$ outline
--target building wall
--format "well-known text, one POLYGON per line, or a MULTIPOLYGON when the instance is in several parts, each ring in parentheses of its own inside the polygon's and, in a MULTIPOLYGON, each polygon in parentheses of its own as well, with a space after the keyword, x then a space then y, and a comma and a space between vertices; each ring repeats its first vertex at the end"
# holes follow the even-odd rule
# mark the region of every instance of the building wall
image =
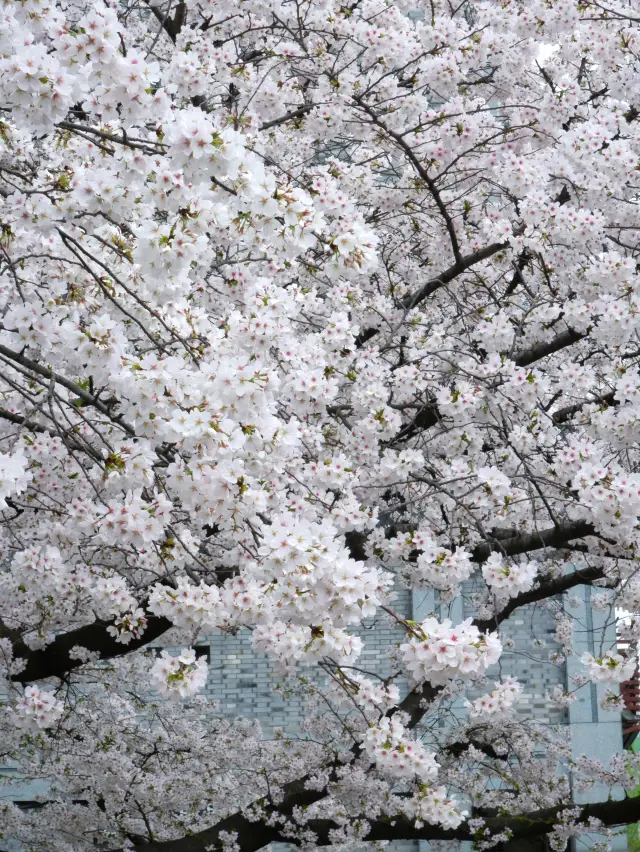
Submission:
MULTIPOLYGON (((562 648, 555 639, 556 622, 552 613, 536 604, 518 609, 501 627, 501 632, 515 642, 513 650, 505 649, 501 658, 501 669, 503 676, 515 677, 523 686, 523 693, 516 706, 517 715, 521 718, 532 719, 540 723, 552 725, 566 725, 569 721, 567 709, 555 707, 545 696, 552 688, 559 685, 565 687, 567 676, 566 665, 553 662, 551 658, 554 653, 561 652, 562 648), (536 642, 544 641, 544 647, 538 647, 536 642)), ((480 589, 472 580, 463 585, 463 597, 462 616, 468 618, 475 615, 469 597, 480 589)), ((471 690, 468 697, 478 697, 471 690)))
MULTIPOLYGON (((284 695, 277 687, 286 685, 286 680, 262 654, 257 654, 252 650, 249 630, 242 630, 235 636, 215 634, 202 639, 199 646, 208 648, 210 668, 206 691, 208 699, 219 702, 221 712, 230 718, 244 716, 258 719, 267 732, 278 726, 292 731, 298 727, 303 709, 302 701, 294 694, 284 695)), ((538 606, 530 606, 517 611, 505 624, 504 632, 515 640, 516 648, 503 654, 501 670, 504 675, 517 677, 524 687, 524 693, 517 710, 519 716, 552 725, 566 725, 569 721, 567 711, 552 706, 544 696, 555 685, 566 685, 567 667, 550 662, 551 655, 560 649, 554 639, 555 620, 551 614, 538 606), (537 649, 534 645, 534 639, 545 639, 546 647, 537 649)), ((365 645, 359 664, 362 668, 384 677, 392 672, 388 651, 405 640, 405 630, 399 625, 394 625, 386 615, 369 621, 358 632, 365 645)), ((402 617, 422 620, 430 611, 442 618, 451 617, 454 623, 474 615, 469 599, 475 588, 471 582, 463 587, 463 600, 456 600, 451 607, 440 606, 433 595, 398 589, 393 607, 402 617)), ((477 697, 475 692, 469 691, 469 698, 477 697)))
MULTIPOLYGON (((242 630, 235 636, 217 634, 207 637, 198 644, 209 647, 209 675, 205 694, 209 699, 218 702, 222 713, 230 718, 241 716, 256 718, 267 732, 279 727, 292 731, 299 726, 303 711, 302 701, 293 694, 286 697, 277 689, 278 685, 286 686, 286 679, 274 667, 263 654, 257 654, 252 650, 250 630, 242 630)), ((386 676, 391 673, 388 651, 404 640, 405 633, 402 627, 391 623, 387 615, 368 621, 358 632, 363 639, 364 649, 358 665, 381 676, 386 676)), ((398 614, 410 619, 412 612, 411 593, 406 590, 399 590, 393 605, 398 614)), ((326 677, 321 673, 319 679, 326 677)))

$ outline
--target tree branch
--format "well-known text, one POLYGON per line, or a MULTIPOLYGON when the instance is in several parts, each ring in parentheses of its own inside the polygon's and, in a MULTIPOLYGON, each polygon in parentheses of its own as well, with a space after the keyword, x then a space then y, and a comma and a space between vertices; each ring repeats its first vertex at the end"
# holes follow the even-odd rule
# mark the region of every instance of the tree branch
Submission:
MULTIPOLYGON (((581 521, 552 528, 531 534, 525 534, 491 542, 485 542, 475 548, 472 554, 472 560, 478 562, 486 561, 492 552, 501 552, 505 555, 515 555, 548 547, 560 547, 572 539, 593 535, 595 531, 592 525, 586 522, 581 521)), ((529 603, 559 594, 577 585, 589 583, 602 576, 601 569, 589 569, 582 572, 575 572, 544 584, 511 600, 505 608, 490 619, 482 620, 477 619, 473 622, 481 632, 495 629, 516 609, 529 603)), ((414 728, 423 717, 429 704, 435 700, 442 689, 424 681, 412 689, 396 708, 390 710, 390 716, 399 711, 408 714, 409 720, 407 727, 414 728)))
POLYGON ((605 576, 603 568, 590 567, 580 571, 576 571, 548 581, 527 592, 522 593, 511 599, 507 605, 497 614, 493 618, 482 620, 474 619, 474 624, 483 632, 494 629, 511 615, 517 609, 532 603, 562 594, 579 585, 589 585, 605 576))
POLYGON ((575 414, 579 412, 584 406, 591 404, 595 404, 608 406, 612 406, 616 404, 614 391, 599 396, 594 399, 583 402, 570 405, 556 411, 552 416, 553 423, 556 425, 567 422, 575 414))
POLYGON ((555 353, 587 337, 587 333, 578 332, 570 328, 557 336, 550 341, 537 344, 515 356, 514 362, 517 366, 522 367, 527 366, 547 356, 555 353))
MULTIPOLYGON (((580 341, 586 338, 587 334, 568 329, 550 341, 537 344, 515 355, 514 362, 518 367, 525 367, 580 341)), ((408 440, 416 434, 426 430, 437 424, 441 418, 436 403, 431 401, 418 410, 413 420, 404 426, 387 444, 391 445, 400 440, 408 440)), ((584 402, 558 410, 553 416, 554 425, 560 423, 568 419, 581 408, 584 402)), ((358 345, 362 345, 378 333, 378 329, 367 329, 358 336, 357 341, 358 345)), ((613 392, 593 401, 609 404, 613 404, 613 392)), ((435 280, 426 284, 423 290, 427 289, 433 284, 435 280)), ((443 280, 447 273, 443 273, 443 280)))
POLYGON ((429 281, 415 293, 404 297, 402 301, 403 307, 407 309, 413 308, 434 292, 476 264, 487 259, 508 247, 508 243, 493 243, 469 255, 462 257, 439 276, 429 281))
POLYGON ((408 440, 416 434, 420 432, 425 431, 438 423, 440 418, 439 410, 435 402, 428 402, 421 408, 417 412, 414 418, 399 431, 388 443, 389 446, 400 440, 408 440))
MULTIPOLYGON (((484 824, 492 836, 509 830, 512 840, 537 838, 550 834, 561 819, 563 811, 578 807, 580 812, 575 821, 579 824, 587 824, 590 819, 600 820, 604 827, 628 825, 640 820, 640 797, 603 802, 575 806, 570 803, 529 813, 486 818, 484 824)), ((439 826, 427 825, 418 828, 403 815, 392 819, 371 821, 369 831, 363 839, 368 842, 386 840, 474 840, 474 835, 466 820, 456 829, 445 829, 439 826)), ((330 845, 329 833, 340 826, 330 820, 313 820, 307 825, 319 836, 318 845, 330 845)), ((250 849, 259 849, 259 846, 246 847, 246 852, 250 849)), ((145 847, 151 852, 155 852, 154 847, 145 847)), ((166 852, 173 852, 167 845, 166 852)), ((180 852, 191 852, 186 848, 180 852)))
MULTIPOLYGON (((240 852, 254 852, 275 841, 288 839, 273 823, 273 816, 280 815, 287 818, 296 808, 307 807, 325 797, 327 790, 306 790, 306 777, 284 786, 284 794, 278 806, 268 805, 265 819, 255 823, 239 813, 228 816, 209 829, 177 840, 145 844, 145 852, 203 852, 207 849, 222 849, 224 833, 236 833, 240 852)), ((20 640, 14 641, 14 652, 27 660, 27 668, 12 679, 21 683, 52 676, 61 676, 81 665, 80 661, 69 658, 69 652, 75 644, 99 653, 102 660, 124 654, 150 643, 172 626, 166 618, 150 616, 144 635, 126 646, 119 643, 106 631, 108 623, 98 622, 56 637, 53 643, 43 650, 31 651, 20 640)), ((512 555, 534 549, 563 544, 570 539, 592 534, 594 528, 585 522, 577 522, 537 533, 514 536, 475 548, 473 558, 482 562, 495 548, 512 555)), ((466 823, 454 831, 447 831, 436 826, 426 826, 418 830, 403 817, 390 822, 380 821, 373 822, 366 840, 407 839, 469 839, 471 835, 466 823)), ((554 580, 516 598, 491 622, 475 622, 480 629, 488 629, 506 618, 517 607, 545 597, 557 594, 581 583, 591 582, 599 576, 595 568, 554 580)), ((488 827, 496 833, 511 826, 515 836, 534 836, 549 832, 560 809, 525 816, 487 820, 488 827), (517 834, 521 825, 526 826, 527 834, 517 834)), ((397 708, 410 714, 410 727, 415 726, 424 713, 424 703, 434 699, 442 688, 424 684, 408 696, 397 708)), ((609 825, 618 824, 618 802, 587 807, 599 809, 597 814, 590 810, 586 817, 596 815, 609 825)), ((329 845, 329 832, 338 826, 328 821, 313 821, 310 825, 319 835, 321 845, 329 845)), ((353 557, 364 557, 364 541, 350 533, 347 538, 353 557)), ((331 767, 331 775, 334 781, 337 764, 331 767)), ((4 635, 12 636, 10 631, 4 631, 4 635)), ((628 821, 640 818, 640 813, 628 821)))
MULTIPOLYGON (((69 656, 69 651, 77 645, 99 654, 102 660, 121 656, 149 644, 171 628, 171 622, 166 618, 148 615, 146 630, 139 639, 134 639, 127 645, 118 642, 107 630, 111 622, 99 621, 57 636, 52 643, 42 649, 32 650, 13 632, 0 628, 0 634, 12 639, 14 656, 26 660, 26 668, 11 679, 22 684, 49 677, 61 677, 83 664, 69 656)), ((534 533, 521 535, 491 542, 484 542, 473 549, 472 560, 483 563, 494 550, 510 556, 547 547, 559 547, 573 539, 594 534, 593 526, 585 522, 576 522, 534 533)), ((530 602, 558 594, 575 585, 597 579, 594 568, 584 572, 560 578, 512 600, 505 609, 491 620, 476 623, 481 630, 491 629, 506 618, 516 608, 530 602)), ((409 694, 399 708, 413 716, 419 708, 420 702, 432 700, 437 691, 429 698, 430 687, 425 685, 409 694)), ((359 533, 352 532, 344 536, 352 558, 364 560, 366 537, 359 533)), ((424 711, 420 710, 415 723, 422 717, 424 711)))
POLYGON ((382 129, 399 146, 413 166, 416 172, 427 187, 444 222, 450 241, 453 255, 457 264, 463 261, 460 250, 457 234, 452 216, 443 200, 435 180, 431 178, 414 151, 406 141, 403 135, 393 131, 382 121, 376 111, 360 97, 356 96, 354 100, 366 113, 375 125, 382 129))
MULTIPOLYGON (((574 806, 570 803, 533 812, 485 818, 483 827, 491 836, 509 831, 512 840, 537 838, 549 835, 562 819, 563 811, 577 807, 580 812, 573 821, 586 826, 591 819, 599 820, 606 828, 631 824, 640 820, 640 797, 574 806)), ((233 814, 206 830, 179 839, 144 844, 144 852, 224 852, 224 833, 235 833, 235 841, 240 852, 255 852, 276 841, 300 845, 287 832, 263 821, 252 822, 240 814, 233 814)), ((475 837, 467 819, 454 829, 447 829, 437 825, 425 825, 418 827, 403 814, 382 819, 369 821, 362 817, 356 820, 361 825, 368 825, 368 829, 362 838, 363 842, 403 840, 444 841, 450 840, 473 841, 475 837)), ((305 829, 315 832, 318 846, 332 846, 331 833, 341 827, 339 823, 328 819, 313 819, 305 823, 305 829)))
POLYGON ((0 355, 39 375, 65 387, 87 404, 95 408, 119 426, 131 436, 135 436, 135 429, 123 420, 122 416, 113 416, 108 406, 89 393, 76 383, 31 359, 5 346, 0 343, 0 355))
MULTIPOLYGON (((412 309, 441 287, 447 284, 476 264, 487 259, 502 250, 508 247, 508 243, 493 243, 473 253, 460 258, 451 266, 442 272, 438 277, 430 279, 416 293, 407 295, 402 299, 401 304, 406 310, 412 309)), ((366 342, 379 333, 380 329, 376 328, 369 328, 362 331, 356 338, 356 345, 361 348, 366 342)))
POLYGON ((263 131, 276 127, 295 119, 303 117, 312 110, 313 110, 316 104, 307 104, 301 106, 298 108, 289 112, 278 118, 266 122, 261 125, 259 129, 263 131))
POLYGON ((83 664, 80 660, 70 657, 69 653, 74 646, 80 646, 100 655, 102 661, 127 654, 153 642, 173 626, 169 620, 164 617, 149 615, 144 633, 138 638, 133 638, 127 645, 120 642, 106 630, 112 622, 99 621, 56 636, 53 642, 41 649, 31 650, 22 639, 15 639, 15 631, 10 631, 0 626, 0 635, 12 639, 14 658, 21 658, 27 662, 23 671, 11 677, 12 681, 23 684, 50 677, 62 677, 83 664))
POLYGON ((89 455, 96 461, 100 462, 104 461, 103 457, 89 445, 78 441, 74 438, 68 435, 64 429, 61 429, 58 423, 52 419, 52 427, 50 428, 27 418, 21 415, 15 414, 3 408, 0 408, 0 418, 21 426, 30 431, 41 434, 57 434, 66 445, 76 451, 89 455))
POLYGON ((168 11, 166 14, 158 7, 146 1, 149 8, 173 43, 175 44, 177 37, 181 30, 186 18, 186 2, 179 2, 173 18, 169 18, 168 11))
POLYGON ((585 521, 576 521, 532 533, 528 533, 490 542, 484 542, 474 548, 471 561, 480 562, 486 561, 492 552, 499 552, 506 556, 512 556, 549 547, 555 548, 561 547, 571 540, 588 536, 594 535, 595 530, 592 524, 585 521))

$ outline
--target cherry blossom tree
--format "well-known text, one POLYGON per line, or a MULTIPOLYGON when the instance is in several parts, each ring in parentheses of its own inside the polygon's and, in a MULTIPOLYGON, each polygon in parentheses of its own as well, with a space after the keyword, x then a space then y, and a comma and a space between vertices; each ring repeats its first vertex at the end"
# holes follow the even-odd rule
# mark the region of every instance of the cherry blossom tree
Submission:
MULTIPOLYGON (((571 757, 564 739, 513 714, 523 686, 499 671, 511 613, 534 602, 553 613, 565 654, 574 653, 572 591, 590 585, 609 614, 640 611, 640 456, 640 310, 638 180, 640 165, 640 6, 620 0, 352 0, 126 0, 5 0, 0 12, 0 536, 0 660, 7 693, 0 714, 0 758, 47 785, 39 807, 26 811, 3 799, 1 831, 35 850, 257 850, 274 841, 355 849, 363 840, 474 840, 478 849, 544 836, 560 851, 571 837, 599 835, 603 848, 613 827, 640 819, 640 799, 573 804, 572 790, 631 787, 637 759, 620 753, 607 765, 571 757), (200 635, 250 628, 254 646, 300 684, 313 709, 298 736, 265 737, 254 720, 225 721, 201 696, 208 669, 192 650, 200 635), (382 681, 366 670, 360 624, 375 617, 401 621, 407 639, 391 651, 395 674, 382 681), (438 592, 441 611, 415 624, 393 610, 393 584, 438 592), (445 611, 474 578, 473 618, 454 624, 445 611), (484 693, 456 715, 451 708, 470 685, 484 693), (178 649, 157 658, 147 650, 155 643, 178 649)), ((636 664, 600 639, 562 704, 593 682, 610 684, 609 705, 636 664)), ((633 642, 640 638, 640 620, 626 625, 633 642)))

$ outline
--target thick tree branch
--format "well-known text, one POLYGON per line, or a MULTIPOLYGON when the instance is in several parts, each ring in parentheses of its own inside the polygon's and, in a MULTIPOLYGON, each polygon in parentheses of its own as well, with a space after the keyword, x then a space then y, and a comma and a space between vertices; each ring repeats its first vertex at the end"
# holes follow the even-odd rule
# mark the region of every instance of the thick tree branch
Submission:
POLYGON ((535 588, 510 599, 509 603, 497 614, 492 618, 484 620, 475 619, 474 623, 483 632, 494 629, 511 615, 517 609, 535 602, 554 597, 580 585, 589 585, 605 576, 602 568, 590 567, 580 571, 576 571, 542 583, 535 588))
POLYGON ((492 745, 486 743, 482 743, 476 740, 471 740, 464 742, 459 742, 453 743, 445 747, 446 752, 453 756, 459 756, 464 755, 471 747, 484 754, 491 759, 498 760, 508 760, 508 755, 499 754, 492 745))
MULTIPOLYGON (((497 535, 489 541, 482 542, 474 547, 471 557, 472 562, 482 563, 487 560, 492 552, 499 552, 506 556, 512 556, 549 547, 556 548, 561 547, 573 540, 594 535, 596 530, 591 523, 584 521, 575 521, 531 533, 524 533, 517 535, 511 535, 504 533, 497 535)), ((352 558, 363 561, 367 559, 366 550, 367 534, 360 532, 352 531, 345 534, 345 541, 348 547, 352 558)), ((419 551, 414 551, 413 558, 417 557, 419 551)))
POLYGON ((44 426, 21 415, 15 414, 3 408, 0 408, 0 418, 15 424, 26 428, 30 431, 42 434, 50 432, 45 426, 44 426))
POLYGON ((435 402, 428 402, 421 408, 417 412, 413 420, 404 426, 388 443, 390 446, 396 442, 408 440, 415 435, 430 428, 438 423, 440 416, 438 408, 435 402))
MULTIPOLYGON (((304 810, 327 796, 327 790, 306 789, 306 782, 310 779, 305 777, 285 785, 277 805, 263 799, 259 804, 263 809, 265 815, 263 819, 254 822, 240 813, 231 814, 210 828, 194 834, 171 841, 144 844, 144 852, 161 852, 206 852, 206 850, 223 850, 225 835, 236 834, 240 852, 247 852, 260 849, 272 842, 283 840, 287 842, 277 824, 278 815, 286 820, 296 810, 304 810), (267 824, 273 821, 273 825, 267 824)), ((337 764, 330 768, 329 783, 335 783, 337 764)))
MULTIPOLYGON (((516 354, 513 359, 515 364, 520 367, 528 366, 571 345, 586 338, 587 334, 568 329, 550 341, 534 345, 528 349, 516 354)), ((436 402, 430 401, 418 410, 413 420, 404 426, 387 444, 392 445, 396 442, 408 440, 417 434, 430 428, 437 424, 441 418, 436 402)), ((575 413, 580 410, 585 403, 580 403, 559 410, 553 414, 553 420, 555 424, 565 422, 575 413)), ((359 336, 358 341, 361 345, 379 332, 377 329, 368 329, 359 336)), ((594 402, 611 405, 614 401, 612 392, 596 399, 594 402)), ((429 287, 433 282, 428 282, 425 288, 429 287)))
MULTIPOLYGON (((412 309, 441 287, 449 283, 476 264, 507 248, 508 243, 493 243, 478 251, 460 258, 438 276, 427 281, 418 291, 403 298, 400 304, 407 310, 412 309)), ((380 332, 379 328, 369 328, 362 331, 356 339, 356 346, 361 347, 380 332)))
MULTIPOLYGON (((457 829, 444 829, 438 826, 426 825, 418 828, 404 816, 392 819, 372 821, 364 840, 368 841, 393 840, 474 840, 474 834, 465 820, 457 829)), ((518 815, 485 818, 485 826, 492 835, 501 834, 508 829, 513 840, 537 838, 550 834, 561 820, 563 811, 575 807, 570 803, 560 806, 518 815)), ((585 824, 592 819, 600 820, 605 828, 632 824, 640 819, 640 797, 582 805, 575 823, 585 824)), ((319 838, 318 845, 330 845, 329 832, 339 827, 329 819, 310 822, 309 827, 317 833, 319 838)), ((250 849, 257 849, 261 847, 247 847, 246 852, 250 849)), ((185 848, 182 852, 191 852, 185 848)), ((170 848, 166 847, 167 852, 171 852, 170 848)), ((152 852, 152 847, 146 847, 152 852)))
POLYGON ((147 1, 147 5, 170 39, 175 45, 178 36, 186 19, 186 2, 179 2, 176 8, 173 18, 169 17, 168 12, 164 13, 159 7, 151 4, 147 1))
POLYGON ((595 404, 603 406, 612 406, 616 404, 614 391, 608 393, 587 401, 570 405, 560 409, 553 413, 552 418, 555 425, 564 423, 569 420, 585 406, 591 404, 595 404))
POLYGON ((408 310, 413 308, 441 287, 447 284, 476 264, 489 258, 508 247, 508 243, 493 243, 480 250, 460 258, 456 262, 437 277, 430 280, 415 293, 404 297, 401 304, 408 310))
POLYGON ((587 337, 587 333, 578 332, 570 328, 557 336, 550 341, 544 343, 540 343, 516 355, 514 360, 516 365, 520 367, 527 366, 547 356, 555 353, 587 337))
POLYGON ((585 521, 576 521, 532 533, 526 533, 508 538, 483 543, 475 547, 472 554, 472 560, 476 562, 485 562, 492 552, 499 552, 506 556, 512 556, 549 547, 555 548, 561 547, 571 540, 593 535, 595 530, 592 524, 585 521))
MULTIPOLYGON (((97 653, 104 660, 124 655, 154 641, 172 626, 170 621, 165 618, 149 615, 145 632, 139 639, 132 639, 128 645, 121 644, 108 632, 109 622, 99 621, 57 636, 53 642, 41 650, 31 650, 16 635, 0 629, 0 634, 12 639, 14 656, 27 660, 25 669, 13 677, 13 681, 25 684, 37 680, 50 677, 62 677, 82 664, 68 654, 74 646, 80 646, 97 653)), ((577 522, 529 534, 525 534, 478 545, 473 551, 472 559, 477 562, 484 562, 494 550, 510 556, 547 547, 559 547, 574 539, 594 534, 593 526, 585 522, 577 522)), ((589 572, 584 572, 571 583, 570 575, 513 599, 509 606, 509 613, 519 606, 557 594, 581 582, 586 582, 596 578, 589 572)), ((366 537, 360 533, 352 532, 344 536, 352 558, 365 560, 366 537)), ((413 715, 423 700, 432 700, 427 694, 430 688, 426 686, 408 696, 399 708, 413 715)), ((489 629, 507 617, 505 610, 489 622, 478 622, 479 629, 489 629)), ((416 721, 424 714, 420 711, 416 721)))
MULTIPOLYGON (((175 840, 143 844, 145 852, 224 852, 224 833, 234 833, 239 852, 255 852, 276 841, 298 844, 282 830, 263 821, 251 822, 240 814, 233 814, 206 830, 175 840)), ((475 836, 467 820, 454 830, 435 825, 424 825, 419 827, 402 815, 391 818, 369 821, 363 818, 357 820, 360 825, 368 824, 368 829, 362 838, 363 841, 421 840, 425 841, 448 840, 473 841, 475 836)), ((528 813, 484 818, 484 827, 492 836, 509 831, 513 841, 547 836, 561 822, 563 811, 577 806, 567 804, 528 813)), ((606 828, 628 825, 640 820, 640 797, 614 801, 593 803, 580 806, 574 823, 586 825, 592 819, 598 820, 606 828)), ((331 833, 340 827, 336 821, 325 819, 315 819, 304 825, 316 834, 318 846, 331 846, 331 833)))
POLYGON ((70 656, 70 651, 77 645, 100 655, 102 661, 127 654, 153 642, 173 626, 167 618, 150 615, 147 619, 147 625, 144 633, 138 639, 134 638, 126 645, 117 641, 108 631, 111 622, 99 621, 59 635, 43 649, 32 650, 20 639, 15 639, 15 632, 4 629, 0 626, 0 635, 12 639, 14 658, 20 658, 26 661, 26 668, 11 678, 15 682, 25 684, 38 680, 51 677, 62 677, 82 665, 81 661, 70 656))

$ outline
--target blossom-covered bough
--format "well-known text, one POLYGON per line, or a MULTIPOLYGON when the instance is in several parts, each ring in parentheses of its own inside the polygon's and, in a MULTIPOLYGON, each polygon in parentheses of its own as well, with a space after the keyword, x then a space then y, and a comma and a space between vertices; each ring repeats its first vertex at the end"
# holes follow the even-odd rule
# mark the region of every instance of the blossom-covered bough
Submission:
MULTIPOLYGON (((35 849, 257 850, 278 839, 305 846, 356 846, 364 840, 474 840, 479 848, 547 835, 554 848, 640 818, 640 799, 573 805, 572 792, 634 784, 632 757, 614 756, 610 765, 571 756, 563 740, 512 713, 522 687, 499 670, 510 615, 528 603, 546 607, 558 620, 557 641, 572 654, 576 590, 595 585, 594 603, 610 612, 638 612, 640 361, 639 314, 640 6, 620 0, 472 0, 458 4, 404 0, 197 0, 154 2, 6 0, 0 11, 0 617, 0 659, 7 695, 0 718, 0 759, 41 782, 39 807, 23 808, 3 798, 1 832, 35 849), (200 635, 250 628, 254 646, 300 682, 313 710, 297 736, 264 737, 254 720, 225 721, 201 696, 207 670, 193 650, 200 635), (407 639, 391 652, 395 674, 383 682, 366 670, 361 623, 400 619, 407 639), (438 592, 441 610, 420 623, 406 622, 392 610, 393 581, 438 592), (477 591, 461 624, 444 616, 472 577, 477 591), (459 710, 469 684, 483 693, 459 710), (172 649, 158 658, 147 649, 160 643, 172 649)), ((617 686, 635 667, 597 633, 566 703, 589 681, 617 686)), ((632 617, 626 629, 634 642, 640 629, 632 617)))

